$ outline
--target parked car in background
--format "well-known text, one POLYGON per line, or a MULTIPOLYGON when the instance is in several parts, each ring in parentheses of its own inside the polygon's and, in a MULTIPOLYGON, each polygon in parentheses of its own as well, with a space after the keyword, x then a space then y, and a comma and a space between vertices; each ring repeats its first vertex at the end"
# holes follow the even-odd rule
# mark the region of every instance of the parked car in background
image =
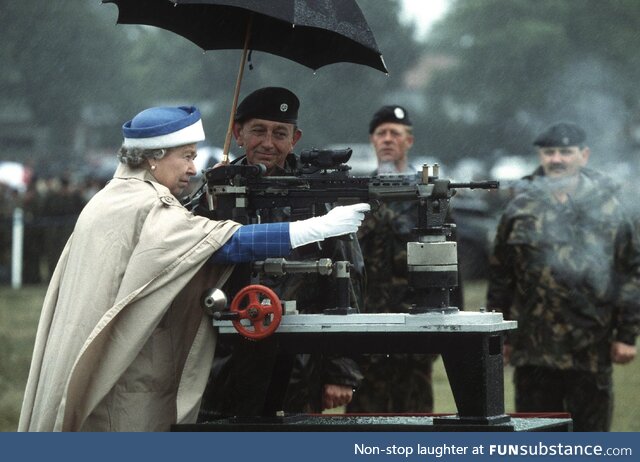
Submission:
POLYGON ((488 169, 485 161, 475 158, 464 158, 456 163, 446 177, 453 181, 462 182, 473 181, 477 180, 488 179, 488 169))
POLYGON ((536 169, 539 164, 534 156, 504 156, 496 160, 489 172, 491 179, 500 181, 502 189, 510 187, 517 183, 525 176, 530 174, 536 169))
POLYGON ((32 173, 30 169, 21 163, 10 161, 0 161, 0 183, 7 185, 12 189, 21 193, 25 191, 30 179, 32 173))
POLYGON ((489 258, 492 248, 499 217, 497 211, 492 209, 491 202, 487 196, 493 194, 495 191, 475 190, 458 190, 456 195, 451 199, 451 215, 456 224, 456 237, 458 245, 458 262, 462 278, 466 280, 475 280, 485 278, 487 274, 489 258))
POLYGON ((497 190, 468 190, 460 189, 451 201, 452 215, 457 225, 457 233, 459 264, 462 277, 469 280, 485 278, 488 271, 489 260, 498 223, 504 208, 513 195, 513 189, 523 176, 533 172, 537 164, 535 160, 520 156, 502 156, 492 164, 479 159, 462 159, 452 171, 453 180, 462 182, 489 180, 498 180, 501 187, 497 190))

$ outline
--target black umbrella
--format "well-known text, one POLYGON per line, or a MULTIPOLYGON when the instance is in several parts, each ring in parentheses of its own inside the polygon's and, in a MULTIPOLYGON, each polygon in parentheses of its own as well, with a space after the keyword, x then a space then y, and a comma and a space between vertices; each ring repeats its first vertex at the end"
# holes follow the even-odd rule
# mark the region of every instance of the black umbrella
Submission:
POLYGON ((231 138, 231 131, 243 72, 248 50, 258 50, 290 59, 315 70, 325 65, 341 62, 349 62, 365 65, 384 72, 387 70, 370 28, 355 0, 103 0, 103 3, 115 3, 119 8, 118 24, 144 24, 164 28, 185 37, 205 50, 226 49, 243 49, 243 54, 235 89, 231 116, 223 150, 223 162, 226 162, 231 138))

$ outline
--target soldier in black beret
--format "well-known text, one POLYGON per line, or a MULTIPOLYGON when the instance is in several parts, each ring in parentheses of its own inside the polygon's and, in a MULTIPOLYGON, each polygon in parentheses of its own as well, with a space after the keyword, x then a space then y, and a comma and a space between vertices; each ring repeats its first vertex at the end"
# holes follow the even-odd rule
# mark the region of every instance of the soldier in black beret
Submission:
POLYGON ((408 154, 414 143, 414 137, 412 131, 412 123, 406 109, 398 105, 388 105, 380 108, 373 116, 369 124, 370 141, 374 148, 379 163, 378 173, 408 173, 416 170, 408 162, 408 154))
POLYGON ((617 188, 610 178, 586 167, 590 154, 584 130, 574 123, 562 122, 546 128, 534 141, 540 161, 538 169, 525 179, 524 186, 506 207, 498 227, 490 263, 487 308, 501 311, 506 319, 518 321, 518 329, 509 332, 503 351, 504 359, 514 367, 515 412, 569 412, 573 418, 573 431, 609 431, 611 424, 613 402, 612 365, 630 363, 636 356, 635 342, 640 329, 640 293, 635 277, 639 270, 640 250, 637 245, 632 224, 617 196, 617 188))
MULTIPOLYGON (((291 381, 280 372, 278 376, 273 376, 274 370, 282 371, 278 349, 272 338, 257 342, 239 342, 231 347, 219 341, 213 372, 214 376, 203 398, 200 419, 207 420, 220 415, 259 416, 270 406, 268 390, 274 390, 273 383, 288 384, 285 412, 318 412, 348 404, 362 377, 357 364, 352 358, 323 355, 300 355, 296 357, 291 381)), ((291 175, 300 167, 299 157, 292 150, 303 134, 297 126, 300 101, 292 91, 279 87, 265 87, 252 92, 244 98, 237 108, 233 132, 237 143, 244 151, 245 155, 233 161, 234 164, 263 165, 267 168, 266 176, 291 175)), ((311 274, 288 274, 271 278, 261 278, 259 282, 273 289, 282 300, 295 300, 301 313, 318 313, 335 304, 335 285, 330 277, 311 274)), ((352 240, 326 242, 322 249, 307 249, 292 252, 291 259, 330 258, 335 261, 352 261, 350 293, 361 294, 363 256, 354 235, 352 240)), ((251 268, 247 265, 236 265, 230 284, 224 290, 231 296, 250 282, 251 268)), ((260 217, 263 223, 291 221, 291 207, 274 207, 260 210, 260 217)), ((361 300, 356 296, 351 305, 360 309, 361 300)))
POLYGON ((560 147, 577 146, 582 147, 586 139, 586 134, 584 130, 576 124, 569 122, 560 122, 549 127, 534 140, 534 146, 541 147, 560 147))
POLYGON ((294 147, 302 136, 302 132, 297 125, 298 112, 300 103, 295 94, 287 89, 279 87, 266 87, 257 90, 246 96, 237 108, 233 130, 238 146, 244 149, 246 160, 241 161, 251 164, 263 164, 267 169, 267 174, 282 173, 287 161, 294 162, 293 158, 286 159, 292 152, 294 147))
MULTIPOLYGON (((365 312, 408 312, 413 301, 407 278, 407 243, 416 240, 412 233, 417 225, 416 220, 418 216, 417 202, 393 201, 382 204, 366 218, 357 234, 365 257, 365 273, 367 277, 365 296, 365 312)), ((365 376, 360 387, 347 407, 348 413, 433 413, 432 364, 436 356, 425 354, 372 354, 363 356, 360 365, 365 376)), ((374 113, 369 123, 369 136, 378 161, 378 167, 374 174, 409 174, 415 172, 415 168, 409 163, 409 152, 414 144, 413 125, 407 110, 399 105, 385 105, 374 113)), ((461 290, 453 290, 451 302, 462 310, 461 290)))
POLYGON ((373 116, 369 126, 369 134, 373 134, 374 130, 381 124, 390 122, 397 123, 411 127, 412 123, 406 110, 406 109, 398 105, 387 105, 380 108, 373 116))
POLYGON ((257 90, 245 97, 238 107, 236 112, 235 119, 236 123, 243 123, 252 118, 260 119, 297 125, 298 112, 300 104, 299 100, 295 94, 289 90, 281 87, 266 87, 257 90))
MULTIPOLYGON (((549 127, 536 137, 533 143, 537 148, 540 162, 538 173, 543 175, 550 179, 561 180, 562 195, 569 193, 577 186, 578 176, 581 169, 586 166, 590 155, 590 149, 585 145, 586 137, 585 131, 575 123, 567 122, 560 122, 549 127)), ((557 182, 556 187, 561 184, 557 182)))

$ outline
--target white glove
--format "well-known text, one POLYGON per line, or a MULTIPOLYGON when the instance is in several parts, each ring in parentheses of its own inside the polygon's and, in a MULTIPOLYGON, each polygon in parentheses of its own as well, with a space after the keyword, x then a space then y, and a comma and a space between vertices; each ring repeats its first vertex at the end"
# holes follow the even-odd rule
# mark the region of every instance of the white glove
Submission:
POLYGON ((289 228, 291 247, 296 248, 311 243, 323 240, 327 238, 356 232, 361 223, 364 218, 364 213, 370 210, 370 205, 366 203, 359 203, 347 206, 338 206, 332 209, 325 215, 304 220, 291 222, 289 228))

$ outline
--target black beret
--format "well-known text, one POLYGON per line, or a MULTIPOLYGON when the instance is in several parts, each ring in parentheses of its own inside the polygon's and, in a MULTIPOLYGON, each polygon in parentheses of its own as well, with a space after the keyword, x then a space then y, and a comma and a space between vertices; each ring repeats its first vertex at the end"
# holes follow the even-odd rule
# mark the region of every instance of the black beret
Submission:
POLYGON ((557 147, 580 146, 586 139, 586 134, 584 130, 576 124, 569 122, 560 122, 549 127, 534 140, 533 145, 539 147, 557 147))
POLYGON ((408 126, 412 126, 412 123, 406 110, 402 106, 384 106, 375 113, 369 125, 369 132, 371 135, 379 125, 389 122, 403 124, 408 126))
POLYGON ((246 96, 236 109, 235 121, 242 122, 254 118, 293 124, 297 124, 298 111, 300 103, 295 94, 285 88, 277 87, 266 87, 257 90, 246 96))

